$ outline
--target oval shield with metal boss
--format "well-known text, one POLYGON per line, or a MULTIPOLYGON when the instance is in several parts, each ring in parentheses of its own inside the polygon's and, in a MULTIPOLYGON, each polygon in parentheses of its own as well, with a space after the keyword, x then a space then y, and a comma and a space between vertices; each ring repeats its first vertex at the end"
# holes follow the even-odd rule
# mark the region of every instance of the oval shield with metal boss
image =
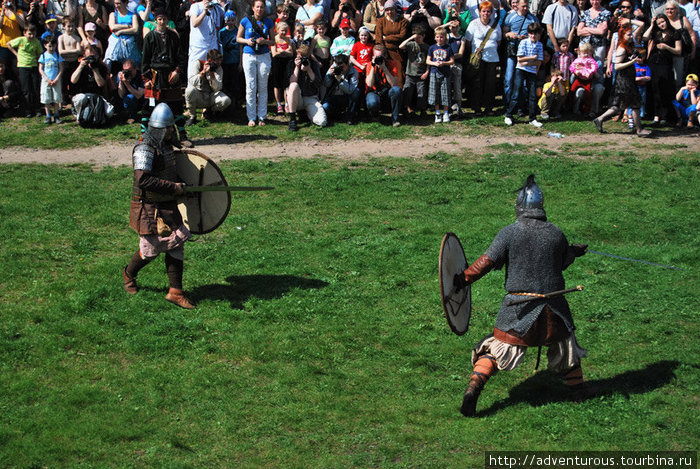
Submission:
POLYGON ((448 323, 452 331, 458 335, 463 335, 468 330, 471 312, 471 286, 459 289, 454 286, 454 274, 463 274, 468 265, 460 239, 453 233, 446 233, 443 238, 440 251, 439 264, 439 279, 443 310, 448 323))
MULTIPOLYGON (((179 198, 178 208, 185 224, 193 234, 205 234, 211 232, 223 223, 229 213, 231 201, 231 194, 227 191, 212 191, 210 192, 199 192, 194 195, 179 198)), ((188 149, 176 151, 177 173, 181 180, 189 186, 228 186, 224 176, 219 167, 207 156, 197 151, 188 149)))

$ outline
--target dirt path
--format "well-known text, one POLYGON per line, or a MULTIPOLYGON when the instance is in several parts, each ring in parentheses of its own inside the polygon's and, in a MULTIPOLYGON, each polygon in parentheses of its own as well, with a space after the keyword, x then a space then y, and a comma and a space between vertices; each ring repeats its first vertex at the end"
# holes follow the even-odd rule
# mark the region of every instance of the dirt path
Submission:
MULTIPOLYGON (((492 151, 490 147, 503 144, 524 145, 530 148, 560 152, 570 152, 574 148, 585 149, 585 145, 593 140, 594 148, 608 152, 621 151, 634 151, 640 157, 671 153, 678 151, 700 151, 700 140, 697 133, 692 134, 666 135, 660 138, 640 140, 635 136, 626 134, 584 135, 566 136, 560 139, 543 136, 477 136, 455 135, 435 137, 420 137, 408 144, 406 140, 355 140, 351 142, 340 140, 323 141, 305 140, 283 143, 262 139, 247 138, 231 139, 232 143, 195 142, 196 149, 218 161, 222 160, 308 158, 322 155, 342 159, 362 159, 371 156, 379 157, 384 156, 419 158, 439 152, 451 154, 463 154, 466 150, 478 155, 492 151)), ((97 147, 66 150, 43 150, 18 148, 0 149, 0 163, 36 163, 55 164, 86 163, 102 166, 130 165, 133 142, 122 144, 107 143, 97 147)))

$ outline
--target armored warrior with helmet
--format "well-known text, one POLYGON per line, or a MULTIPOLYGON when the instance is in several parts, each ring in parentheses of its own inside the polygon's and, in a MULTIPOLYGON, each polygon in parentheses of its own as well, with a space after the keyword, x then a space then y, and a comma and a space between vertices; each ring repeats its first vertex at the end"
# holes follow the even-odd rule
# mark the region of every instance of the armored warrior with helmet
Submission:
POLYGON ((195 308, 185 296, 182 287, 184 244, 192 235, 183 222, 176 197, 183 194, 185 190, 185 183, 178 182, 175 153, 172 145, 176 142, 175 117, 167 104, 162 103, 157 105, 151 114, 147 128, 134 148, 133 153, 134 178, 130 214, 130 225, 140 236, 139 248, 123 271, 124 289, 131 294, 136 294, 138 290, 136 279, 138 272, 161 253, 165 253, 165 264, 170 287, 165 299, 183 308, 190 309, 195 308))
POLYGON ((562 295, 542 298, 542 294, 562 290, 565 282, 562 272, 578 257, 586 253, 587 245, 569 245, 565 235, 557 226, 548 222, 543 206, 543 194, 534 180, 534 175, 530 175, 518 194, 515 206, 516 222, 500 230, 486 252, 463 272, 455 275, 454 283, 459 289, 471 284, 493 269, 499 270, 505 265, 505 295, 494 326, 494 332, 476 345, 472 352, 473 371, 460 410, 464 416, 475 416, 477 400, 487 380, 499 370, 513 370, 520 364, 529 346, 547 346, 548 370, 562 374, 573 393, 574 400, 586 397, 586 392, 580 361, 587 351, 578 345, 574 332, 574 325, 568 303, 562 295), (512 303, 524 297, 533 297, 532 301, 512 303))

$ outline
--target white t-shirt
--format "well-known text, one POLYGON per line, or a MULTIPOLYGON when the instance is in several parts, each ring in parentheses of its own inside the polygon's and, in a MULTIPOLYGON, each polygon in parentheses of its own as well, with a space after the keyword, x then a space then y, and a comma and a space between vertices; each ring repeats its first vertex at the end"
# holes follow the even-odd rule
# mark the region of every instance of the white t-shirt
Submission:
MULTIPOLYGON (((471 50, 473 54, 477 50, 491 26, 484 25, 478 17, 471 21, 468 26, 463 38, 471 43, 471 50)), ((499 62, 498 49, 498 43, 501 39, 501 28, 497 26, 491 34, 482 52, 482 60, 485 62, 499 62)))
MULTIPOLYGON (((224 12, 220 5, 216 4, 210 11, 208 16, 207 14, 201 23, 198 27, 190 27, 190 47, 206 49, 208 50, 215 49, 219 49, 218 38, 218 31, 223 23, 224 12)), ((208 0, 203 1, 192 4, 189 11, 190 15, 190 25, 192 26, 192 21, 204 11, 208 0)))

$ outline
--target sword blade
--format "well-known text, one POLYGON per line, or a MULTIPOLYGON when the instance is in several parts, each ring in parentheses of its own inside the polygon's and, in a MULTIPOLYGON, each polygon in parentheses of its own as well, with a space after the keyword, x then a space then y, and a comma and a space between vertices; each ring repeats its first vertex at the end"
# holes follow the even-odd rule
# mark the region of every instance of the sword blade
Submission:
POLYGON ((685 269, 653 262, 637 259, 625 257, 607 253, 602 252, 588 249, 586 252, 592 253, 613 258, 635 262, 646 264, 669 269, 679 270, 683 271, 685 269))
POLYGON ((271 186, 185 186, 185 192, 199 192, 222 191, 232 192, 237 191, 259 191, 272 190, 275 188, 271 186))

